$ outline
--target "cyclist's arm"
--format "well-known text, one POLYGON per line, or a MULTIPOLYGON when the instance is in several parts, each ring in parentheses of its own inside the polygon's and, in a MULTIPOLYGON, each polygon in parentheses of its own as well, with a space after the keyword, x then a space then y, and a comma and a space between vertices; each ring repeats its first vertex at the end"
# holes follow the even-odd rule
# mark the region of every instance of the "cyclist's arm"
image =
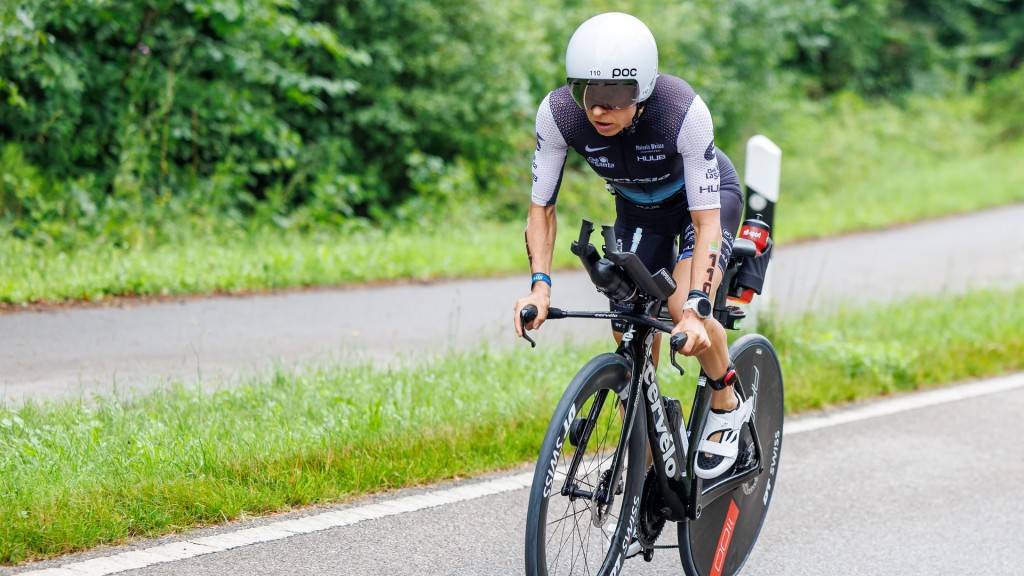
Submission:
MULTIPOLYGON (((531 202, 528 214, 527 226, 525 232, 526 249, 530 264, 531 276, 538 272, 550 276, 557 226, 555 204, 544 206, 531 202)), ((527 329, 537 329, 546 320, 548 308, 550 304, 551 287, 545 281, 537 281, 532 283, 530 294, 515 303, 515 328, 518 336, 522 336, 522 327, 518 321, 520 309, 528 305, 537 306, 538 314, 535 320, 527 325, 527 329)))
MULTIPOLYGON (((708 293, 712 300, 715 290, 722 279, 722 275, 719 263, 722 234, 719 221, 720 209, 692 211, 691 215, 695 234, 695 243, 693 255, 689 260, 690 266, 677 265, 673 277, 679 287, 669 298, 669 311, 674 321, 677 325, 684 319, 683 306, 691 290, 700 290, 708 293), (712 266, 712 256, 714 256, 714 266, 712 266)), ((687 315, 697 316, 689 311, 687 315)))
MULTIPOLYGON (((557 227, 557 222, 555 205, 541 206, 531 202, 529 210, 525 234, 527 253, 530 262, 531 274, 539 272, 550 275, 557 227)), ((548 285, 544 281, 536 284, 548 285)))
POLYGON ((695 234, 695 245, 688 266, 677 266, 674 275, 678 288, 669 301, 669 310, 677 326, 676 331, 685 331, 690 334, 690 339, 685 347, 687 353, 700 353, 711 345, 703 323, 693 311, 683 311, 683 306, 691 290, 699 290, 706 293, 712 300, 722 275, 719 262, 722 237, 720 222, 720 177, 711 114, 703 101, 698 95, 693 101, 682 124, 676 143, 683 160, 687 199, 695 234))
POLYGON ((691 212, 695 235, 695 243, 687 293, 691 290, 700 290, 708 294, 709 298, 713 298, 717 287, 721 280, 720 264, 719 260, 722 241, 722 233, 720 219, 720 209, 698 210, 691 212))
POLYGON ((689 290, 702 290, 712 299, 717 285, 715 276, 720 276, 718 268, 722 265, 718 261, 722 239, 720 220, 720 177, 717 154, 714 144, 714 130, 710 111, 698 95, 690 105, 677 138, 677 146, 682 156, 686 186, 687 201, 695 233, 695 243, 689 277, 684 279, 681 285, 689 290))
MULTIPOLYGON (((532 197, 525 234, 526 248, 530 264, 531 274, 541 272, 550 276, 557 225, 555 206, 563 169, 568 150, 568 145, 558 128, 551 110, 550 95, 542 100, 538 110, 536 122, 537 145, 533 158, 533 178, 532 197)), ((519 312, 524 306, 532 304, 538 308, 537 318, 526 327, 535 330, 546 320, 550 299, 551 287, 543 281, 533 282, 530 294, 516 301, 514 323, 517 335, 522 335, 522 328, 519 322, 519 312)))
MULTIPOLYGON (((699 290, 713 296, 722 276, 718 263, 722 238, 722 233, 719 221, 719 208, 691 211, 695 237, 695 242, 692 257, 677 264, 673 277, 677 284, 677 289, 669 299, 669 310, 676 325, 672 333, 685 332, 689 336, 681 352, 686 355, 700 356, 702 365, 707 371, 704 356, 710 350, 719 356, 723 351, 713 351, 714 342, 706 324, 714 319, 703 320, 692 310, 684 310, 684 305, 691 290, 699 290)), ((715 361, 716 366, 721 362, 715 361)))

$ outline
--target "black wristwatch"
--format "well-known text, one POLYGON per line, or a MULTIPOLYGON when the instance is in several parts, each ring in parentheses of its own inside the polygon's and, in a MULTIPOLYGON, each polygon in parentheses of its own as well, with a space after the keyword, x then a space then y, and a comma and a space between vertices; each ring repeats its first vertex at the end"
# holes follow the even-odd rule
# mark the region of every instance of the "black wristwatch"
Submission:
POLYGON ((689 309, 693 310, 700 318, 705 319, 710 318, 712 311, 712 305, 709 299, 704 296, 690 297, 683 306, 684 311, 689 309))

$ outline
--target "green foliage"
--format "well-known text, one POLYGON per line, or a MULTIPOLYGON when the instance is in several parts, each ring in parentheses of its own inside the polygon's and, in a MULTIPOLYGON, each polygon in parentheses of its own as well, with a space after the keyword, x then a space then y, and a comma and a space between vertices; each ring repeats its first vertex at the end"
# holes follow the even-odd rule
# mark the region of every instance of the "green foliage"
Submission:
MULTIPOLYGON (((918 96, 907 97, 902 104, 866 99, 848 91, 830 98, 801 104, 765 128, 784 152, 781 188, 784 195, 780 208, 777 238, 780 242, 881 227, 1016 202, 1024 201, 1024 166, 1017 160, 1024 152, 1024 139, 993 141, 993 130, 1002 130, 1002 118, 978 121, 978 116, 989 112, 982 97, 939 98, 918 96), (999 174, 984 183, 984 193, 979 193, 977 174, 999 174)), ((1017 111, 1010 107, 997 114, 1011 116, 1017 111)))
POLYGON ((994 79, 982 88, 982 105, 979 115, 982 121, 995 129, 997 141, 1011 141, 1021 139, 1024 135, 1024 68, 1020 68, 1014 72, 994 79))
POLYGON ((659 40, 662 71, 687 78, 711 106, 720 147, 738 156, 744 138, 762 129, 796 100, 850 91, 864 96, 909 98, 908 92, 950 94, 984 81, 995 110, 1006 110, 991 122, 1009 121, 1005 138, 1014 136, 1015 88, 999 79, 1019 67, 1024 50, 1024 0, 863 1, 839 0, 731 0, 669 4, 563 0, 499 3, 477 0, 88 0, 28 0, 0 5, 0 235, 67 248, 96 242, 127 247, 170 242, 199 228, 310 230, 492 218, 521 218, 528 180, 535 108, 545 93, 564 82, 564 48, 577 24, 599 12, 622 9, 646 20, 659 40))
POLYGON ((1024 53, 1024 3, 1020 0, 823 0, 808 0, 797 4, 808 11, 794 37, 798 50, 790 64, 806 74, 808 85, 814 95, 846 89, 869 95, 889 97, 911 91, 947 94, 1020 66, 1024 53))
POLYGON ((525 133, 514 130, 533 118, 535 104, 529 90, 531 84, 530 67, 541 60, 546 41, 529 27, 513 25, 521 16, 514 7, 478 0, 445 1, 409 0, 386 4, 376 0, 354 0, 337 9, 330 23, 338 35, 369 56, 371 64, 352 73, 361 88, 342 103, 341 114, 359 151, 352 166, 379 177, 379 187, 372 191, 371 209, 361 212, 379 221, 388 218, 384 212, 414 197, 416 205, 405 212, 420 213, 425 206, 443 206, 464 202, 465 197, 510 186, 511 173, 504 167, 512 157, 521 165, 528 163, 529 145, 524 142, 525 133))
MULTIPOLYGON (((513 14, 474 0, 448 2, 407 1, 394 5, 372 1, 301 3, 290 0, 173 1, 111 0, 83 4, 59 0, 35 0, 5 17, 5 42, 0 45, 0 85, 10 105, 0 107, 0 133, 19 146, 18 162, 45 168, 37 178, 54 196, 67 198, 65 184, 90 177, 89 202, 118 214, 158 224, 161 220, 147 217, 147 206, 189 196, 204 186, 215 214, 232 213, 287 225, 285 215, 300 207, 309 217, 371 215, 383 220, 385 210, 419 194, 428 195, 462 180, 448 195, 506 185, 511 173, 495 169, 517 148, 525 158, 522 136, 504 126, 533 117, 530 80, 522 63, 538 60, 528 56, 528 47, 545 45, 527 29, 508 26, 513 14), (507 58, 505 46, 524 45, 523 58, 507 58)), ((0 216, 10 228, 36 228, 40 222, 25 193, 19 192, 19 206, 8 205, 0 216)))

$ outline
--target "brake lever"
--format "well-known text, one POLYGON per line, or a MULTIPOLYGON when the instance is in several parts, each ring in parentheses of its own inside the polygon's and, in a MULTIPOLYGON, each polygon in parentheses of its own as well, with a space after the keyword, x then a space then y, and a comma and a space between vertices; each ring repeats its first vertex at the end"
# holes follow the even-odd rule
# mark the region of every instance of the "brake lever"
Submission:
POLYGON ((533 321, 538 316, 538 309, 533 305, 528 305, 520 310, 520 317, 522 337, 530 343, 532 348, 536 348, 536 342, 527 334, 526 324, 533 321))
POLYGON ((684 332, 680 332, 670 337, 670 359, 671 363, 679 372, 680 376, 684 376, 685 374, 683 367, 678 364, 676 360, 676 355, 677 351, 682 349, 688 338, 687 334, 684 332))

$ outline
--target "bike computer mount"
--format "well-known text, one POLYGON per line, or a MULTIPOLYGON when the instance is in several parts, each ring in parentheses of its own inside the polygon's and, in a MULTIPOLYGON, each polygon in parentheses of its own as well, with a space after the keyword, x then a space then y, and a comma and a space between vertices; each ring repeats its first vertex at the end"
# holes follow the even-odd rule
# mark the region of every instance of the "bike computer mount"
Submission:
POLYGON ((619 302, 631 302, 641 299, 666 300, 676 290, 676 284, 669 272, 664 267, 652 275, 634 253, 620 250, 613 228, 609 226, 602 226, 604 258, 599 257, 596 248, 588 241, 594 229, 592 222, 583 219, 578 240, 572 242, 571 252, 579 257, 596 288, 612 300, 619 302))

